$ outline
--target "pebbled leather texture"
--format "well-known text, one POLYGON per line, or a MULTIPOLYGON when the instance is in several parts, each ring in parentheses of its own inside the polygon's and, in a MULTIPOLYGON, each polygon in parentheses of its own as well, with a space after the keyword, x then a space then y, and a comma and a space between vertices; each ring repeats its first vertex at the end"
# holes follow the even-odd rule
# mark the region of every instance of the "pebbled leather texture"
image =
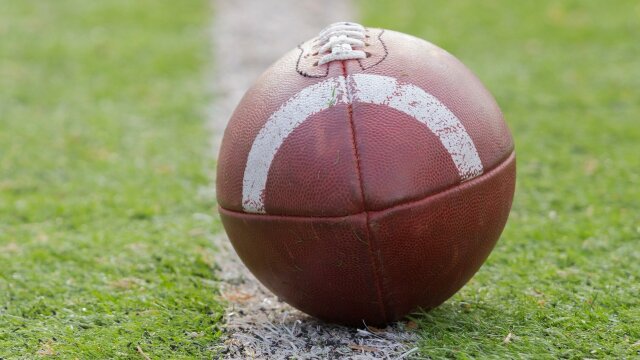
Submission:
POLYGON ((263 284, 292 305, 310 314, 329 321, 353 325, 369 324, 380 325, 399 319, 419 307, 429 309, 439 305, 464 285, 480 267, 496 243, 508 218, 515 186, 515 160, 513 140, 494 99, 472 72, 447 52, 421 39, 388 30, 368 29, 368 59, 339 61, 314 67, 313 39, 288 53, 261 76, 240 102, 225 131, 217 167, 217 191, 221 217, 226 231, 241 259, 263 284), (398 82, 415 85, 438 99, 457 117, 475 145, 484 173, 470 180, 462 181, 451 156, 435 134, 411 116, 384 105, 357 102, 339 103, 311 116, 291 133, 277 150, 269 171, 263 195, 265 214, 246 213, 243 209, 243 176, 252 144, 272 114, 301 90, 327 79, 354 74, 372 74, 395 78, 398 82))

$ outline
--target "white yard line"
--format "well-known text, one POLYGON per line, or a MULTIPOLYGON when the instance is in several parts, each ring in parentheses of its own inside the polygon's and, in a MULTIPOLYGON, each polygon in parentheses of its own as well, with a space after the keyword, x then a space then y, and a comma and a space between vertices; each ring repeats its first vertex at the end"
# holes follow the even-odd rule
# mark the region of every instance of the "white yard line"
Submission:
MULTIPOLYGON (((361 330, 326 324, 309 317, 280 301, 251 275, 238 258, 225 235, 221 234, 214 239, 214 246, 218 249, 216 262, 220 269, 218 276, 223 280, 221 287, 222 296, 229 301, 231 307, 226 314, 225 339, 221 352, 225 359, 258 358, 282 359, 292 357, 299 359, 318 358, 342 358, 357 359, 380 358, 405 358, 416 352, 414 347, 417 337, 413 332, 403 331, 403 324, 395 324, 383 330, 375 329, 361 330)), ((210 125, 213 135, 213 147, 216 155, 227 120, 242 96, 258 75, 283 54, 305 40, 314 36, 328 24, 338 21, 356 20, 352 2, 344 0, 215 0, 214 4, 215 20, 212 34, 214 42, 215 60, 214 91, 216 98, 211 110, 210 125)))

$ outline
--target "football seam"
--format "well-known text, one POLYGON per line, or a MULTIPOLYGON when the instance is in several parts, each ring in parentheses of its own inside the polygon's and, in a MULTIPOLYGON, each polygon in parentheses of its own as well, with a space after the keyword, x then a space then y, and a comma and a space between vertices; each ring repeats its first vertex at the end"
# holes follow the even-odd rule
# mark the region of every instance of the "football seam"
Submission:
MULTIPOLYGON (((369 257, 372 269, 379 306, 382 318, 387 322, 387 315, 385 297, 385 293, 382 278, 384 278, 382 271, 383 267, 378 245, 374 247, 375 242, 371 234, 370 227, 369 213, 366 209, 366 198, 364 186, 364 181, 361 169, 361 162, 356 139, 356 131, 353 116, 353 103, 347 105, 347 116, 351 132, 351 139, 355 161, 356 173, 360 190, 361 200, 365 218, 365 234, 369 246, 369 257)), ((345 79, 348 75, 345 61, 341 61, 340 64, 345 79)), ((347 88, 347 93, 350 91, 347 88)))
POLYGON ((423 197, 402 202, 377 210, 365 210, 355 213, 340 215, 331 215, 327 216, 319 215, 296 215, 253 213, 230 209, 218 204, 218 207, 228 212, 261 217, 301 218, 315 218, 338 219, 361 215, 365 213, 377 213, 395 209, 399 207, 410 205, 427 200, 431 198, 439 196, 447 192, 455 190, 460 187, 465 186, 471 186, 476 182, 490 175, 506 166, 509 161, 515 156, 515 150, 512 150, 506 158, 495 166, 486 171, 481 175, 464 182, 458 183, 443 189, 437 192, 428 194, 423 197))

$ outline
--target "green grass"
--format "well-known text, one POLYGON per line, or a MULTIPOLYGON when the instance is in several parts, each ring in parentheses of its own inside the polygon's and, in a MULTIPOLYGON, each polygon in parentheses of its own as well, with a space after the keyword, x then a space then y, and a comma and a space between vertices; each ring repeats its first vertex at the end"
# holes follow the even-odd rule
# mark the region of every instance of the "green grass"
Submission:
POLYGON ((394 1, 362 1, 363 21, 370 26, 385 27, 414 34, 429 40, 453 53, 474 70, 496 97, 514 134, 518 161, 518 180, 516 197, 508 225, 497 247, 477 276, 457 295, 441 307, 417 317, 420 327, 422 355, 437 358, 571 358, 630 358, 640 355, 640 43, 640 6, 637 1, 489 1, 465 2, 416 0, 400 2, 394 1))
MULTIPOLYGON (((139 349, 152 358, 209 358, 215 355, 222 309, 216 300, 210 237, 220 226, 212 217, 214 200, 203 189, 210 189, 212 162, 206 155, 208 144, 203 111, 209 100, 205 84, 209 47, 207 33, 210 11, 207 0, 173 1, 0 0, 0 358, 142 358, 139 349)), ((510 221, 499 244, 477 276, 450 301, 429 313, 417 315, 423 356, 437 358, 630 358, 640 355, 640 41, 640 6, 634 1, 487 1, 479 2, 370 0, 361 2, 364 23, 404 31, 428 39, 455 54, 479 75, 496 97, 515 136, 518 158, 518 188, 510 221)))
POLYGON ((208 101, 205 81, 209 50, 208 30, 210 11, 208 1, 84 1, 22 1, 0 0, 0 358, 141 358, 138 347, 151 358, 212 357, 222 310, 215 298, 216 287, 213 281, 210 236, 217 226, 211 216, 213 199, 202 195, 200 189, 210 188, 212 161, 205 156, 209 145, 204 126, 204 110, 208 101))

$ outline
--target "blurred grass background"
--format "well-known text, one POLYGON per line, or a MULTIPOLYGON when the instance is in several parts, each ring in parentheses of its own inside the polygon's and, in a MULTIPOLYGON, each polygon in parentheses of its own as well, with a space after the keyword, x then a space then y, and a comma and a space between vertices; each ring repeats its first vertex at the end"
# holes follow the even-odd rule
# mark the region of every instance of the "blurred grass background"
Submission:
POLYGON ((453 53, 475 72, 497 98, 515 138, 518 167, 517 193, 508 225, 494 252, 474 279, 450 301, 432 312, 419 316, 422 355, 437 358, 630 358, 640 355, 640 6, 637 1, 469 1, 393 1, 372 0, 359 2, 365 24, 411 33, 428 40, 453 53))
MULTIPOLYGON (((153 358, 205 358, 215 356, 222 308, 216 302, 210 236, 221 228, 212 216, 211 173, 204 109, 210 100, 205 92, 210 46, 207 34, 211 12, 208 1, 20 1, 0 0, 0 358, 141 358, 142 352, 153 358)), ((416 315, 423 358, 631 358, 640 353, 640 41, 640 4, 634 1, 416 1, 358 1, 363 23, 415 34, 448 50, 469 66, 495 95, 515 136, 518 159, 518 187, 511 219, 498 246, 478 275, 450 301, 429 313, 416 315)))
POLYGON ((28 358, 45 357, 95 359, 118 358, 142 358, 140 351, 153 358, 211 358, 222 310, 215 301, 210 240, 214 199, 199 194, 200 189, 210 187, 213 163, 205 156, 210 142, 204 129, 205 107, 209 101, 204 90, 211 45, 207 32, 211 13, 208 1, 93 1, 75 0, 53 1, 0 1, 0 358, 28 358))

